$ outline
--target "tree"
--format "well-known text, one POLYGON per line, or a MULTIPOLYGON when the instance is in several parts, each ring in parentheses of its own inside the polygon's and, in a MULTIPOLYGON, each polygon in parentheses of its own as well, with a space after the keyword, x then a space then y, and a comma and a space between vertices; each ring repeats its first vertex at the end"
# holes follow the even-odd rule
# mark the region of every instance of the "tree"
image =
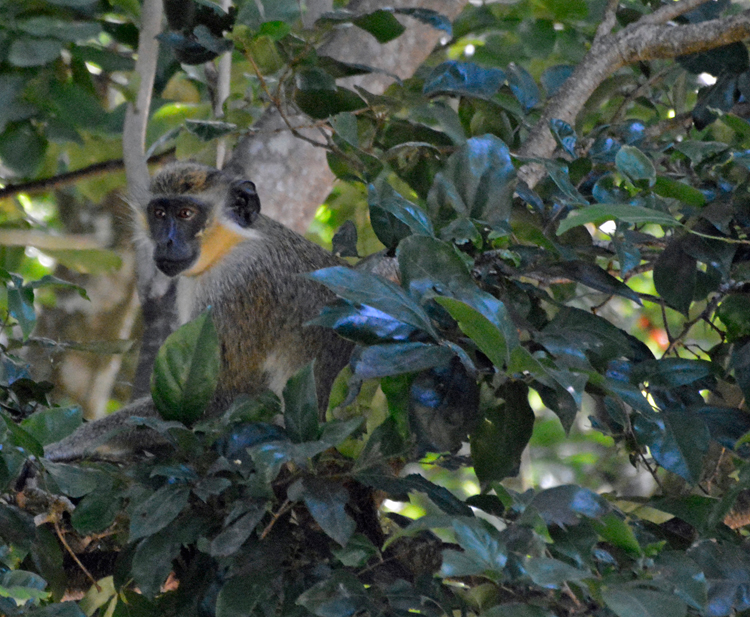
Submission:
MULTIPOLYGON (((749 610, 745 529, 750 478, 747 455, 750 330, 747 290, 748 120, 750 11, 728 1, 520 1, 465 6, 358 4, 301 16, 297 2, 236 2, 236 14, 207 1, 166 3, 183 11, 161 35, 151 106, 146 68, 134 79, 132 56, 141 22, 140 65, 152 60, 144 33, 161 22, 128 3, 59 0, 46 4, 5 5, 0 158, 19 186, 5 189, 25 211, 7 211, 0 242, 26 243, 71 269, 112 259, 106 248, 74 233, 91 212, 82 195, 94 202, 123 182, 113 175, 33 185, 63 162, 99 164, 117 144, 126 101, 137 101, 127 117, 149 119, 124 149, 132 193, 144 182, 143 134, 156 156, 189 156, 210 160, 237 142, 228 164, 244 167, 269 125, 281 143, 315 142, 304 166, 326 180, 308 195, 315 208, 335 176, 336 180, 313 229, 325 241, 347 220, 332 242, 341 255, 369 254, 378 246, 398 262, 399 285, 358 269, 332 268, 310 275, 341 298, 316 320, 359 345, 333 390, 327 422, 318 423, 311 366, 293 378, 284 390, 284 428, 272 422, 282 407, 273 395, 235 402, 223 417, 194 423, 147 421, 173 444, 165 454, 119 466, 101 461, 54 465, 41 459, 42 447, 76 428, 80 410, 61 405, 21 354, 48 342, 34 335, 35 299, 53 302, 52 290, 85 296, 84 288, 50 275, 39 260, 6 247, 1 275, 7 290, 0 443, 0 611, 6 614, 284 614, 349 615, 358 614, 614 615, 734 615, 749 610), (368 48, 363 59, 331 54, 345 35, 407 45, 418 22, 440 42, 416 71, 373 66, 378 52, 368 48), (546 452, 567 466, 548 489, 533 480, 546 452), (73 572, 90 572, 84 600, 61 602, 73 572), (653 484, 634 496, 620 478, 638 468, 653 484), (58 216, 67 233, 57 238, 34 230, 36 213, 53 226, 58 216), (222 91, 230 42, 233 47, 229 98, 220 105, 222 91), (383 75, 391 84, 358 86, 344 79, 383 75), (56 187, 45 202, 22 193, 34 186, 56 187), (106 105, 119 90, 123 107, 106 105), (587 415, 595 432, 579 430, 587 415)), ((174 359, 157 365, 155 374, 193 361, 211 345, 205 320, 177 331, 159 352, 174 359)), ((307 176, 285 176, 287 190, 304 198, 307 176)), ((146 300, 161 295, 141 286, 146 300)))

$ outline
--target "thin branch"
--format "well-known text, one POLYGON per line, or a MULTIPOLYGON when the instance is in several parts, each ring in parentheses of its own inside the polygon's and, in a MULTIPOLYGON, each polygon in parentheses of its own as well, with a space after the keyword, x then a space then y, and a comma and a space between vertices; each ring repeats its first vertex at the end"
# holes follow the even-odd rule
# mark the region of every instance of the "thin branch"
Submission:
POLYGON ((671 21, 677 17, 686 13, 710 1, 711 0, 680 0, 677 2, 672 2, 667 4, 650 14, 638 20, 638 24, 662 24, 671 21))
MULTIPOLYGON (((635 62, 658 59, 672 59, 682 55, 705 51, 745 39, 750 35, 750 9, 733 16, 692 24, 675 26, 658 24, 703 4, 697 0, 682 0, 660 9, 650 16, 646 16, 617 33, 605 36, 595 41, 587 55, 568 79, 557 95, 550 100, 526 141, 519 150, 519 156, 543 158, 553 155, 556 143, 548 127, 550 120, 556 118, 573 125, 577 115, 596 88, 618 69, 635 62)), ((544 174, 543 170, 538 166, 526 165, 518 175, 532 188, 544 174)))
POLYGON ((57 536, 63 546, 84 574, 96 588, 97 592, 101 593, 102 590, 94 577, 83 564, 78 557, 73 551, 65 539, 59 525, 59 522, 56 517, 53 521, 54 528, 57 536))
MULTIPOLYGON (((114 159, 93 164, 83 168, 50 177, 17 184, 8 185, 0 190, 0 199, 12 198, 21 193, 30 194, 36 194, 72 185, 84 180, 108 173, 122 172, 125 168, 125 163, 123 159, 114 159)), ((158 164, 174 156, 174 147, 150 158, 147 164, 158 164)))

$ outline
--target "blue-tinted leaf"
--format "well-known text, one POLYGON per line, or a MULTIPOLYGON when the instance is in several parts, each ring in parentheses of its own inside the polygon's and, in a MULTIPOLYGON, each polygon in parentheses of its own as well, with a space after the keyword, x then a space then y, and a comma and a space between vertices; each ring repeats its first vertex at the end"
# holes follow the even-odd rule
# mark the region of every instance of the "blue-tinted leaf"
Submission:
POLYGON ((48 38, 34 38, 29 37, 17 39, 11 43, 7 58, 12 65, 19 67, 30 67, 41 66, 56 60, 59 56, 63 46, 62 40, 48 38))
POLYGON ((635 146, 625 145, 620 148, 615 158, 615 164, 618 170, 630 178, 631 181, 636 182, 640 180, 644 180, 648 181, 649 186, 653 186, 656 180, 656 172, 653 164, 649 158, 635 146))
POLYGON ((541 98, 538 86, 530 74, 522 67, 512 62, 508 67, 508 81, 511 91, 527 112, 537 104, 541 98))
POLYGON ((576 568, 556 559, 544 557, 529 557, 523 560, 523 567, 527 574, 536 585, 549 589, 557 589, 567 581, 579 581, 592 576, 590 572, 576 568))
POLYGON ((421 208, 405 199, 388 184, 383 184, 378 192, 372 184, 368 188, 368 202, 370 209, 370 217, 373 228, 381 242, 388 247, 394 247, 404 238, 413 233, 434 236, 432 224, 427 215, 421 208))
POLYGON ((577 156, 575 150, 577 142, 577 136, 573 128, 568 124, 561 120, 555 119, 550 119, 550 128, 555 139, 559 146, 571 157, 577 156))
POLYGON ((568 205, 579 206, 587 206, 588 202, 580 193, 572 183, 570 178, 568 165, 555 160, 546 159, 542 161, 545 167, 547 172, 560 191, 562 201, 568 205))
POLYGON ((696 483, 700 479, 703 468, 703 458, 708 449, 710 436, 704 420, 698 415, 687 410, 676 411, 663 409, 658 413, 636 415, 633 424, 634 433, 639 444, 649 447, 654 460, 661 466, 691 483, 696 483))
POLYGON ((439 94, 485 98, 491 98, 499 89, 505 81, 505 73, 499 69, 481 67, 473 63, 450 60, 442 63, 436 67, 426 79, 423 89, 424 94, 428 96, 439 94))
POLYGON ((393 13, 407 15, 422 22, 431 26, 436 29, 446 32, 448 36, 452 36, 452 26, 450 20, 445 16, 431 9, 421 8, 395 8, 393 13))
POLYGON ((717 542, 713 540, 702 540, 688 550, 687 556, 696 562, 705 575, 708 586, 708 600, 705 613, 711 617, 722 617, 735 614, 750 608, 750 560, 744 547, 736 546, 723 542, 717 542))
POLYGON ((331 328, 341 336, 358 343, 366 345, 398 341, 406 341, 416 330, 413 326, 406 324, 375 308, 366 305, 354 304, 343 300, 338 303, 324 307, 318 317, 308 322, 309 325, 317 325, 331 328))
POLYGON ((369 606, 367 591, 355 575, 346 570, 335 570, 332 575, 308 589, 297 598, 296 603, 319 617, 348 617, 364 610, 369 606))
POLYGON ((325 285, 340 296, 355 303, 365 304, 376 308, 415 328, 425 331, 437 340, 438 336, 428 316, 421 307, 412 300, 401 288, 387 280, 368 273, 337 266, 316 271, 306 276, 325 285))
POLYGON ((575 67, 568 65, 557 65, 546 69, 541 76, 541 82, 549 98, 557 94, 566 81, 572 74, 575 67))
POLYGON ((581 516, 593 519, 599 519, 611 511, 611 507, 604 498, 588 489, 571 485, 566 485, 545 490, 535 495, 530 505, 534 506, 548 525, 566 526, 576 524, 581 516))
POLYGON ((397 343, 369 346, 351 359, 355 374, 362 379, 368 379, 421 371, 437 366, 445 365, 454 357, 454 353, 449 347, 417 342, 411 343, 397 343))
POLYGON ((621 281, 617 279, 595 264, 581 260, 563 261, 547 265, 540 269, 549 276, 556 278, 566 278, 577 282, 596 290, 607 294, 618 295, 632 300, 638 304, 642 304, 638 294, 621 281))

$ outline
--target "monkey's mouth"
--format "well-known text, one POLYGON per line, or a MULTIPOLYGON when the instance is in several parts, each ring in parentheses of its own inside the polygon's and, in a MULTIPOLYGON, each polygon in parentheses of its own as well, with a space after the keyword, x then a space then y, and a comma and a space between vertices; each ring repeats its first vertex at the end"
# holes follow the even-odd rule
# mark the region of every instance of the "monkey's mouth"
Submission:
POLYGON ((158 269, 168 276, 173 277, 188 269, 192 265, 195 260, 191 258, 182 260, 174 260, 162 258, 154 260, 158 269))

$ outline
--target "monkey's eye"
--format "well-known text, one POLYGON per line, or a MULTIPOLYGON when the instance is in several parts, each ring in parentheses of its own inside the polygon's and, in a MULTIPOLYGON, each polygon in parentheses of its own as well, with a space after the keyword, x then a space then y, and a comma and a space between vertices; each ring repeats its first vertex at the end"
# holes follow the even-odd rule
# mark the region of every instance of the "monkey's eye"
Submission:
POLYGON ((156 208, 155 210, 154 208, 153 214, 154 218, 158 219, 162 219, 166 217, 166 212, 164 209, 160 208, 156 208))
POLYGON ((195 211, 189 208, 182 208, 177 212, 177 217, 183 220, 189 220, 195 215, 195 211))

